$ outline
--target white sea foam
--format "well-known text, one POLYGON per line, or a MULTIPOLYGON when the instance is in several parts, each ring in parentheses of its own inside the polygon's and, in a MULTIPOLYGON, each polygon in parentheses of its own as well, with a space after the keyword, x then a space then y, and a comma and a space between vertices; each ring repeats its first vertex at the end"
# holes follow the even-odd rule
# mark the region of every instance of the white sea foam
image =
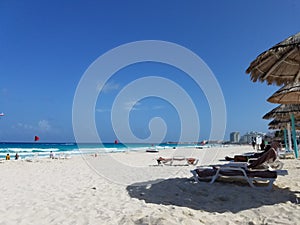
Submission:
POLYGON ((1 149, 2 152, 6 151, 7 152, 47 152, 54 151, 58 151, 61 149, 55 148, 4 148, 6 149, 1 149))

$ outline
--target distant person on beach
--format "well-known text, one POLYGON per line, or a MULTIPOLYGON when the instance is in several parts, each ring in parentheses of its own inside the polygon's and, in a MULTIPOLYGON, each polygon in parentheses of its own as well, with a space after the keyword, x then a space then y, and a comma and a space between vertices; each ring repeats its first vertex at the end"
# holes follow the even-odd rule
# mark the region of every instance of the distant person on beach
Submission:
POLYGON ((15 155, 15 160, 18 160, 19 158, 19 156, 17 152, 15 155))
POLYGON ((252 146, 254 150, 255 148, 256 143, 254 138, 252 138, 252 146))
POLYGON ((10 160, 10 155, 8 153, 6 156, 6 160, 10 160))
POLYGON ((53 152, 51 150, 50 152, 50 158, 53 159, 54 159, 54 155, 55 156, 53 152))
POLYGON ((265 141, 263 139, 262 142, 260 145, 260 149, 263 150, 265 149, 265 141))
POLYGON ((257 148, 258 151, 260 148, 260 146, 262 142, 262 137, 261 136, 257 136, 255 140, 257 148))

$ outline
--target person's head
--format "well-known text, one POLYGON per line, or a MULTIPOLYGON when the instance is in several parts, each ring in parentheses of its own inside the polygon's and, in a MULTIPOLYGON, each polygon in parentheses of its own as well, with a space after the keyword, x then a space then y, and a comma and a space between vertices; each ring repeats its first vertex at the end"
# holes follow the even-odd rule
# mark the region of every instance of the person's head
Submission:
POLYGON ((271 149, 271 145, 269 144, 265 146, 265 151, 269 151, 267 150, 271 149))

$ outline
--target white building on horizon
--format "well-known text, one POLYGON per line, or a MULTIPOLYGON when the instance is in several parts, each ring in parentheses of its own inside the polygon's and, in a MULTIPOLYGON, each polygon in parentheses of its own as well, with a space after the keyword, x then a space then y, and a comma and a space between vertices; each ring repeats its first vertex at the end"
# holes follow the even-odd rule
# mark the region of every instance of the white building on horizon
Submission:
POLYGON ((261 137, 263 140, 263 138, 266 134, 261 132, 251 131, 252 132, 247 132, 246 134, 241 137, 240 142, 241 143, 246 143, 251 144, 253 138, 255 141, 257 137, 261 137))
POLYGON ((238 132, 231 132, 230 135, 230 142, 233 143, 239 143, 240 139, 240 133, 238 132))

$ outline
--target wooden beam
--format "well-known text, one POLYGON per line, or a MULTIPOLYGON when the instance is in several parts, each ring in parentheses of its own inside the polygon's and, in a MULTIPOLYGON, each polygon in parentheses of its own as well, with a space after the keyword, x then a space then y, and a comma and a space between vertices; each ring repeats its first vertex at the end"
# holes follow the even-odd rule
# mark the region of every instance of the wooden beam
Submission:
POLYGON ((272 65, 272 66, 261 79, 264 80, 274 71, 274 68, 275 70, 280 63, 281 63, 288 57, 297 49, 295 48, 292 49, 292 50, 284 54, 280 59, 276 61, 277 62, 272 65))
MULTIPOLYGON (((298 82, 300 81, 300 69, 299 69, 298 73, 295 78, 295 81, 298 82)), ((300 65, 299 66, 300 68, 300 65)))

